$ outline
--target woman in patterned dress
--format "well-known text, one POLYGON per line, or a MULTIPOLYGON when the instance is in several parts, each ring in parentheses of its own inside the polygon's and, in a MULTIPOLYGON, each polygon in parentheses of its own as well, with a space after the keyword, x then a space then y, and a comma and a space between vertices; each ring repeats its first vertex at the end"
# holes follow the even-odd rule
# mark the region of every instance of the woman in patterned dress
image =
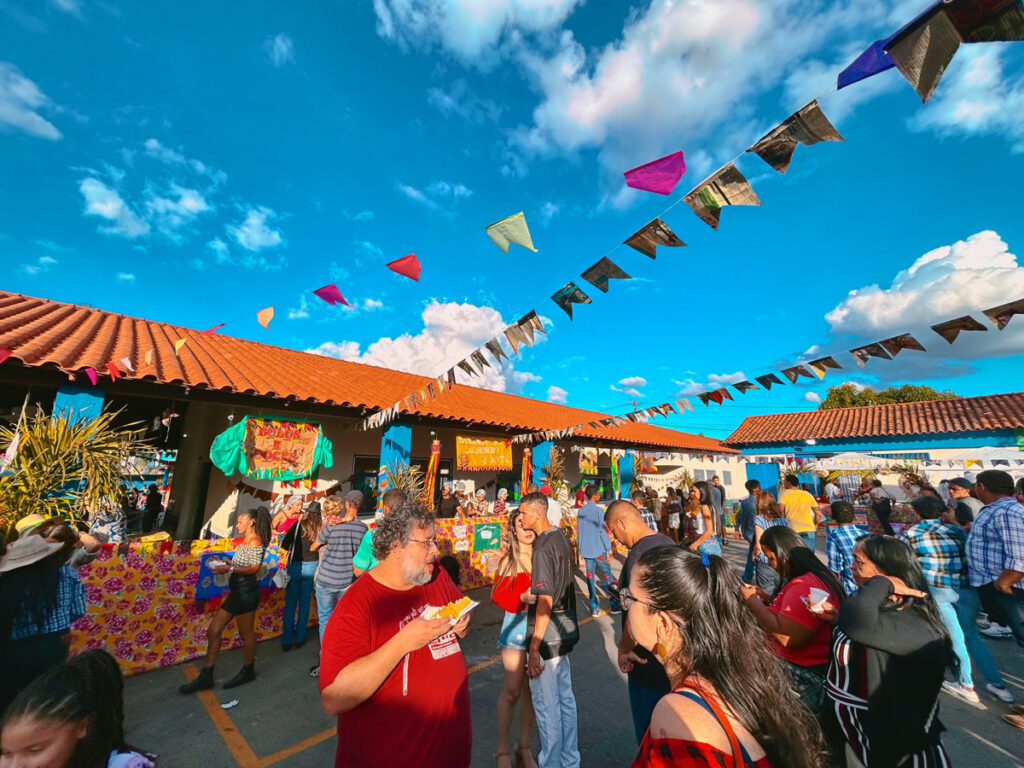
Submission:
POLYGON ((673 689, 658 702, 632 768, 818 768, 825 750, 820 730, 810 712, 790 690, 788 677, 779 660, 768 650, 754 618, 743 608, 738 597, 739 576, 725 559, 714 555, 697 556, 678 547, 665 546, 646 551, 633 571, 628 589, 620 592, 631 634, 637 643, 652 651, 665 668, 673 689))
POLYGON ((261 591, 258 574, 263 564, 264 557, 271 540, 271 515, 265 506, 239 513, 236 528, 245 540, 236 550, 230 566, 222 562, 209 569, 216 574, 229 573, 229 594, 212 619, 207 631, 207 646, 206 663, 195 680, 178 688, 181 693, 188 694, 213 687, 213 669, 220 650, 223 632, 229 622, 234 619, 243 643, 244 666, 236 675, 224 684, 223 688, 231 688, 255 680, 254 663, 256 651, 256 635, 254 627, 255 612, 259 604, 261 591))

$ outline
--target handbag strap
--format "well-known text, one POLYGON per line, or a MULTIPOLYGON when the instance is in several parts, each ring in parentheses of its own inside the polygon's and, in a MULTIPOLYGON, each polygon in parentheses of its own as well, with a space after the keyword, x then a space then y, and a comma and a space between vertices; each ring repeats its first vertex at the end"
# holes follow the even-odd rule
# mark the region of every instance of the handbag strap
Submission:
POLYGON ((702 687, 688 680, 683 683, 683 687, 691 689, 701 697, 703 701, 712 712, 728 737, 732 751, 733 763, 735 768, 745 765, 745 761, 743 757, 743 750, 732 726, 728 718, 714 697, 702 687))

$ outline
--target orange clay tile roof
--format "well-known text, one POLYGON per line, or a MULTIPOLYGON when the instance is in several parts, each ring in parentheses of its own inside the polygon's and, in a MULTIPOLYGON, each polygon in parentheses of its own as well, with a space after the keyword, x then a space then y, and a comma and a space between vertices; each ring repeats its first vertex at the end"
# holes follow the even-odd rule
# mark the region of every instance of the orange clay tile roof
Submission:
POLYGON ((767 415, 747 417, 724 443, 735 446, 754 444, 788 442, 810 439, 832 439, 948 433, 1019 428, 1024 427, 1024 392, 934 401, 844 408, 821 411, 767 415))
MULTIPOLYGON (((416 375, 277 347, 218 334, 207 336, 193 329, 131 317, 95 309, 0 291, 0 349, 11 350, 11 358, 27 366, 56 368, 71 373, 92 367, 101 378, 108 376, 106 363, 117 365, 124 378, 274 398, 376 410, 386 408, 433 380, 416 375), (174 341, 185 338, 186 344, 176 357, 174 341), (121 359, 129 358, 135 373, 124 370, 121 359), (152 350, 151 362, 145 361, 148 350, 152 350)), ((422 416, 505 428, 516 432, 560 429, 603 418, 603 414, 457 384, 452 391, 412 412, 422 416)), ((630 423, 622 426, 597 429, 583 428, 579 437, 667 450, 736 453, 714 439, 640 423, 630 423)))

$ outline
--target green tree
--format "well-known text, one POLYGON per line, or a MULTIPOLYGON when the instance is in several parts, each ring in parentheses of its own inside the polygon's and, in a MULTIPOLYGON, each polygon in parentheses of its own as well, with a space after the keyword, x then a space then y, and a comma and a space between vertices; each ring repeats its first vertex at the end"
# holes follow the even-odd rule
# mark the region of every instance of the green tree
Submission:
POLYGON ((908 384, 876 391, 869 387, 859 389, 851 382, 846 382, 840 385, 830 387, 827 396, 817 405, 819 410, 875 405, 954 399, 960 396, 948 390, 941 391, 925 386, 908 384))

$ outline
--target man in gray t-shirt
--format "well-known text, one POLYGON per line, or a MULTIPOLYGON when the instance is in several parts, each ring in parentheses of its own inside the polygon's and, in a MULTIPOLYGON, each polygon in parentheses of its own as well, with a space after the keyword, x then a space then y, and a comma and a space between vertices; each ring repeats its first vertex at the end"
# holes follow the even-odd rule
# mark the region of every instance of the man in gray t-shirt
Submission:
POLYGON ((323 550, 314 580, 314 591, 316 599, 321 642, 331 614, 344 592, 354 580, 353 559, 367 530, 366 524, 355 518, 363 495, 357 491, 350 491, 346 496, 345 515, 342 522, 324 527, 311 547, 312 551, 323 550))

